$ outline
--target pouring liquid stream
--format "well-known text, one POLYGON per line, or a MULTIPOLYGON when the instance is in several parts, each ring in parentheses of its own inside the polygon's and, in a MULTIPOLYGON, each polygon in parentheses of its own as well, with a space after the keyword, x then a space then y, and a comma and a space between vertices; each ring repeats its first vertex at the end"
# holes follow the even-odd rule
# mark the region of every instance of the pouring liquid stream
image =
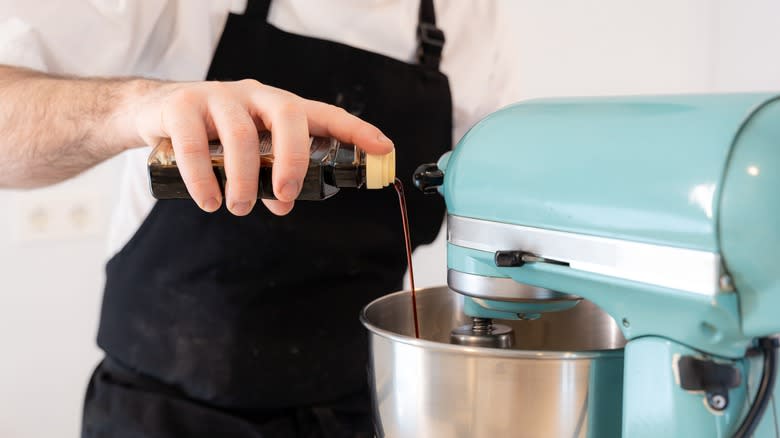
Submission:
POLYGON ((416 293, 412 261, 412 248, 409 224, 405 197, 402 182, 397 178, 395 178, 393 185, 398 195, 402 219, 404 233, 406 253, 410 279, 412 303, 412 309, 414 325, 415 338, 420 338, 418 316, 416 298, 416 293))

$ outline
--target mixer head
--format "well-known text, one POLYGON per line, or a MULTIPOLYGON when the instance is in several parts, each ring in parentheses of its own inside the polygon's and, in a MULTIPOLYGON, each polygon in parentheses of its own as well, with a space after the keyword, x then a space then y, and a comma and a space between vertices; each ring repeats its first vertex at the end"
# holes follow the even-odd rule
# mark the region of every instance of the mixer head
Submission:
POLYGON ((425 192, 443 194, 448 209, 447 248, 448 286, 464 296, 463 313, 470 317, 513 320, 535 317, 576 306, 582 296, 610 314, 628 339, 652 335, 672 339, 707 352, 730 357, 742 354, 751 338, 780 331, 776 310, 780 304, 776 265, 779 245, 777 196, 780 125, 780 96, 773 93, 745 94, 543 99, 518 103, 491 114, 470 129, 451 153, 443 154, 436 164, 422 165, 414 175, 415 185, 425 192))

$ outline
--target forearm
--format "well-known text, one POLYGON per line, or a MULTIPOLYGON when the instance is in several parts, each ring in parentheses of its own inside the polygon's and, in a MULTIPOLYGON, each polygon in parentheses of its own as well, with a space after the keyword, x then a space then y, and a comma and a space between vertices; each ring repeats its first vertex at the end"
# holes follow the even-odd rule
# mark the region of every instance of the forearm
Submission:
POLYGON ((129 148, 143 143, 133 127, 131 104, 137 97, 155 86, 156 82, 134 79, 85 79, 58 77, 20 68, 0 66, 0 188, 29 188, 54 183, 71 177, 129 148))

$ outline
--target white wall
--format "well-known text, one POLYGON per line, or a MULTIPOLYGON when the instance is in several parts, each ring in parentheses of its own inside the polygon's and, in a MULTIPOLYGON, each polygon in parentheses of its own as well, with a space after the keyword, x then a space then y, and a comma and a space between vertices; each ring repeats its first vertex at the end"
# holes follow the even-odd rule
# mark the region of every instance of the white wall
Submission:
POLYGON ((90 171, 75 179, 47 189, 28 192, 0 191, 0 438, 78 437, 82 398, 90 372, 99 359, 100 353, 95 344, 96 328, 104 273, 105 231, 117 186, 116 175, 120 160, 114 160, 90 171))
MULTIPOLYGON (((105 227, 116 186, 117 162, 111 162, 59 187, 27 193, 0 192, 0 384, 0 438, 78 437, 81 403, 85 383, 100 354, 94 344, 103 275, 105 227), (34 236, 48 232, 58 235, 50 239, 39 239, 34 236), (81 213, 71 211, 76 204, 82 207, 81 213)), ((544 96, 691 92, 780 89, 780 2, 773 0, 738 1, 720 0, 602 0, 595 2, 568 0, 502 0, 509 6, 517 37, 506 48, 517 53, 524 98, 544 96)), ((417 251, 416 276, 421 286, 445 283, 442 236, 434 246, 417 251)))

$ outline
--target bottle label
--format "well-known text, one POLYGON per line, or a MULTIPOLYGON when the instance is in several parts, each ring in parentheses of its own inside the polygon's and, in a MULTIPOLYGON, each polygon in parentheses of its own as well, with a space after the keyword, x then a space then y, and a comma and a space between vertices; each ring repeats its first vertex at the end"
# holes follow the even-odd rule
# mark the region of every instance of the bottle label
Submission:
MULTIPOLYGON (((259 155, 272 155, 272 146, 271 135, 266 133, 261 133, 259 137, 259 155)), ((224 146, 218 141, 211 141, 209 144, 209 152, 212 157, 218 157, 220 158, 224 156, 224 146)), ((323 139, 319 143, 315 141, 315 137, 309 137, 310 149, 310 153, 313 153, 319 147, 324 146, 325 152, 329 151, 331 139, 323 139)))
POLYGON ((224 154, 224 149, 222 145, 218 143, 210 143, 209 146, 209 152, 211 156, 223 156, 224 154))
POLYGON ((272 153, 272 146, 271 135, 259 135, 259 152, 261 155, 270 154, 272 153))

